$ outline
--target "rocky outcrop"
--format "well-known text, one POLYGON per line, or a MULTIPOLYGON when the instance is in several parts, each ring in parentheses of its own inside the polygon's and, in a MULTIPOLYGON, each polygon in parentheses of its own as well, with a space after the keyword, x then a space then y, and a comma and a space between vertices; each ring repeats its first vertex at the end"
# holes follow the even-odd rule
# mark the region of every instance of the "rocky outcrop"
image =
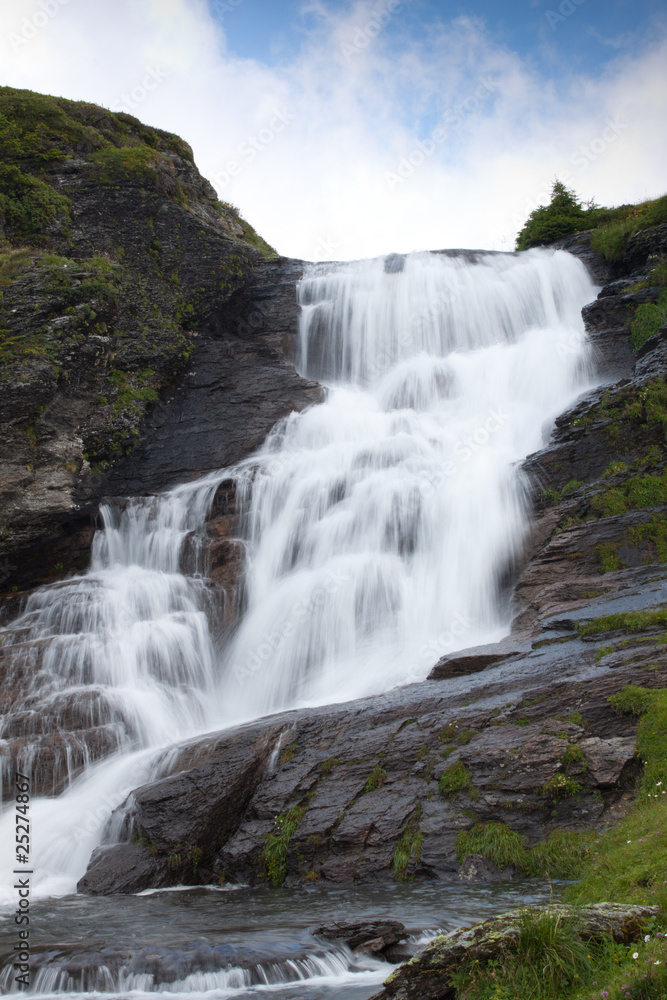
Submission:
POLYGON ((144 125, 131 116, 90 105, 0 87, 0 111, 8 125, 0 141, 0 328, 3 334, 0 349, 0 584, 5 590, 51 580, 86 565, 95 512, 103 495, 148 494, 240 460, 258 446, 278 419, 317 400, 318 387, 299 378, 292 366, 298 264, 280 261, 235 210, 219 201, 212 186, 197 172, 190 147, 178 137, 144 125), (281 284, 268 276, 283 274, 284 337, 279 323, 257 324, 263 284, 270 299, 281 284), (245 328, 238 305, 225 304, 252 279, 253 308, 245 328))
POLYGON ((408 935, 403 923, 393 920, 377 920, 351 923, 337 923, 316 928, 312 933, 316 936, 327 940, 344 942, 352 952, 371 954, 385 961, 395 962, 402 961, 409 956, 409 951, 400 944, 407 939, 408 935))
POLYGON ((450 934, 434 939, 421 954, 400 967, 385 983, 383 990, 373 996, 372 1000, 455 1000, 458 992, 452 980, 452 974, 473 963, 481 967, 516 949, 527 916, 535 920, 546 920, 563 925, 570 925, 582 941, 600 941, 608 937, 619 943, 627 944, 638 941, 658 911, 658 907, 601 903, 577 908, 554 904, 539 909, 510 911, 471 927, 457 929, 450 934))
POLYGON ((127 840, 139 845, 144 857, 129 889, 123 845, 108 848, 92 862, 79 888, 91 892, 138 891, 152 885, 226 880, 245 883, 326 880, 334 883, 456 877, 460 867, 457 844, 460 833, 483 821, 503 822, 526 838, 527 845, 543 841, 551 831, 587 829, 618 813, 631 793, 638 767, 634 753, 635 722, 613 710, 606 699, 627 683, 664 686, 667 669, 661 649, 640 633, 622 651, 631 662, 636 649, 655 659, 649 672, 638 665, 609 667, 595 656, 609 639, 602 633, 594 643, 571 636, 566 644, 541 645, 516 662, 463 681, 430 682, 350 705, 290 712, 181 747, 163 780, 136 790, 125 808, 127 840), (238 776, 243 778, 244 801, 230 798, 238 776), (195 793, 206 815, 187 807, 195 793), (120 880, 115 886, 109 872, 116 863, 120 880), (544 684, 544 676, 558 677, 558 683, 544 684))

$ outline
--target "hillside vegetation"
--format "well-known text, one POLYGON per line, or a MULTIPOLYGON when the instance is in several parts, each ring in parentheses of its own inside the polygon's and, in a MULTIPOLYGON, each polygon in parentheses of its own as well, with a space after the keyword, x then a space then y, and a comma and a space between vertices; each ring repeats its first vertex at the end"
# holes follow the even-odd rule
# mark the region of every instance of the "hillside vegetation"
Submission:
POLYGON ((594 250, 609 261, 622 260, 630 238, 640 231, 667 222, 667 195, 637 204, 625 204, 615 208, 602 207, 590 202, 584 205, 573 191, 569 189, 560 181, 556 181, 553 186, 550 204, 533 210, 517 237, 516 250, 526 250, 532 247, 546 245, 560 238, 583 231, 592 231, 591 244, 594 250))

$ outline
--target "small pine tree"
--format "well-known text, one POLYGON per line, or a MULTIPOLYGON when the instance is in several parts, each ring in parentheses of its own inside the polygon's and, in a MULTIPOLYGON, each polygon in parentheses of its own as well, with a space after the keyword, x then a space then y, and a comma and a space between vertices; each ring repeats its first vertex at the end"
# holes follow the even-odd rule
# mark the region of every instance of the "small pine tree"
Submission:
POLYGON ((539 207, 532 212, 524 226, 517 236, 516 250, 525 250, 531 247, 545 245, 559 238, 588 228, 586 213, 574 191, 569 189, 560 181, 556 180, 553 186, 549 205, 539 207))

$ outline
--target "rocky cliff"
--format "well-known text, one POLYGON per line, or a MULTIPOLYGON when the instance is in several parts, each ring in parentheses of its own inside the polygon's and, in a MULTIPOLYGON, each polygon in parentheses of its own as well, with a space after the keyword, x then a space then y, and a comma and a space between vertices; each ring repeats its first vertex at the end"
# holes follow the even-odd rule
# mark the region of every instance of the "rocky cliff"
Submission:
MULTIPOLYGON (((296 375, 281 337, 254 322, 245 329, 230 326, 225 308, 231 297, 272 259, 276 273, 286 266, 231 206, 219 202, 212 186, 197 171, 190 147, 178 137, 146 126, 131 116, 92 105, 0 87, 0 586, 7 592, 85 566, 100 496, 156 491, 240 459, 257 446, 280 416, 311 403, 317 390, 296 375)), ((297 310, 291 281, 292 315, 285 309, 289 337, 297 310)))

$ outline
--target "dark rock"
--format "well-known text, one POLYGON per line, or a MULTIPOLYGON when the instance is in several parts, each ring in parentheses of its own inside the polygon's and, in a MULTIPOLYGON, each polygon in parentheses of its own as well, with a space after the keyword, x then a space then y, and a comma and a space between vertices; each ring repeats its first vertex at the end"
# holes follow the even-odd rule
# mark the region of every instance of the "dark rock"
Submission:
POLYGON ((617 275, 619 269, 618 265, 608 261, 593 250, 591 244, 591 231, 581 232, 557 240, 550 244, 550 248, 565 250, 582 260, 594 281, 604 285, 617 275))
POLYGON ((631 274, 645 267, 650 256, 663 254, 667 252, 667 222, 657 226, 639 232, 632 237, 628 243, 623 260, 623 267, 626 274, 631 274))
POLYGON ((0 323, 14 347, 3 362, 3 390, 0 405, 0 587, 33 585, 85 568, 96 511, 102 496, 150 493, 238 461, 256 448, 278 419, 319 399, 319 388, 299 378, 293 368, 298 317, 295 286, 304 266, 299 262, 268 260, 255 246, 260 242, 238 215, 219 202, 211 185, 198 173, 189 148, 180 138, 93 106, 2 88, 0 101, 9 120, 31 101, 49 119, 60 158, 50 163, 22 158, 18 168, 46 178, 70 205, 30 248, 7 226, 4 235, 18 248, 3 283, 0 323), (129 162, 112 178, 98 160, 99 148, 117 150, 119 140, 155 159, 154 171, 136 171, 129 162), (74 149, 72 134, 85 137, 74 149), (233 295, 248 286, 245 299, 233 295))
POLYGON ((114 881, 114 865, 124 859, 122 852, 110 849, 96 860, 94 855, 85 877, 79 884, 79 891, 95 894, 138 891, 155 885, 149 859, 153 858, 155 871, 161 880, 159 884, 195 883, 211 868, 220 845, 235 832, 266 768, 276 740, 276 731, 270 727, 237 730, 231 738, 207 740, 203 744, 183 746, 170 775, 154 783, 140 787, 133 792, 127 819, 128 833, 150 846, 149 858, 141 854, 142 862, 130 876, 120 864, 114 881))
POLYGON ((585 306, 582 311, 587 331, 591 339, 594 352, 594 362, 600 376, 610 382, 633 375, 636 355, 630 341, 630 324, 639 305, 657 300, 660 290, 648 288, 634 293, 599 296, 597 300, 585 306))
POLYGON ((164 885, 168 872, 166 859, 156 859, 146 846, 136 843, 126 843, 97 848, 93 853, 86 873, 79 881, 76 891, 92 895, 135 893, 149 884, 156 888, 164 885))
POLYGON ((118 495, 138 495, 161 491, 209 472, 235 464, 258 448, 277 421, 322 399, 322 389, 318 384, 301 378, 292 365, 272 348, 261 342, 202 338, 195 349, 191 369, 171 392, 169 398, 156 406, 145 422, 141 441, 127 460, 115 466, 105 482, 106 491, 118 495))
POLYGON ((386 273, 399 273, 404 270, 405 262, 405 255, 398 254, 394 253, 387 256, 384 261, 384 269, 386 273))
MULTIPOLYGON (((480 672, 498 664, 512 657, 521 655, 521 650, 504 651, 479 653, 466 651, 466 655, 454 654, 447 654, 435 665, 428 676, 428 680, 440 680, 469 675, 480 672)), ((479 647, 484 649, 489 647, 479 647)))
POLYGON ((384 954, 387 949, 405 940, 408 936, 404 924, 398 921, 390 920, 378 920, 347 923, 338 923, 319 927, 313 931, 314 935, 330 940, 343 940, 352 951, 359 952, 368 952, 374 954, 384 954))
MULTIPOLYGON (((155 876, 161 884, 225 879, 254 884, 267 878, 265 850, 280 834, 276 819, 298 808, 297 829, 283 846, 285 871, 289 885, 317 878, 342 884, 406 878, 456 878, 460 868, 456 855, 457 835, 477 822, 503 822, 525 837, 528 845, 545 840, 554 829, 586 829, 603 824, 613 805, 615 816, 636 779, 638 764, 633 754, 636 720, 613 712, 607 698, 630 682, 652 687, 666 684, 667 664, 652 645, 653 669, 625 665, 609 670, 595 655, 608 640, 603 634, 593 644, 576 640, 531 651, 507 666, 507 672, 491 686, 476 675, 462 683, 452 680, 445 695, 440 683, 418 685, 346 705, 289 712, 186 744, 178 751, 165 778, 136 790, 129 802, 127 836, 139 837, 155 851, 155 876), (451 794, 440 791, 439 781, 451 766, 464 766, 471 784, 451 794), (565 774, 577 785, 576 797, 560 797, 556 775, 565 774), (577 746, 583 756, 566 770, 561 760, 568 748, 577 746), (574 711, 585 726, 567 718, 574 711), (490 707, 505 704, 504 713, 490 707), (369 775, 381 775, 369 786, 369 775), (546 675, 560 680, 545 684, 546 675)), ((646 636, 637 633, 623 650, 630 663, 647 650, 646 636)), ((148 868, 141 868, 142 889, 155 884, 148 868)), ((104 892, 115 892, 107 864, 104 874, 104 892)), ((92 870, 86 884, 94 890, 96 875, 92 870)))

